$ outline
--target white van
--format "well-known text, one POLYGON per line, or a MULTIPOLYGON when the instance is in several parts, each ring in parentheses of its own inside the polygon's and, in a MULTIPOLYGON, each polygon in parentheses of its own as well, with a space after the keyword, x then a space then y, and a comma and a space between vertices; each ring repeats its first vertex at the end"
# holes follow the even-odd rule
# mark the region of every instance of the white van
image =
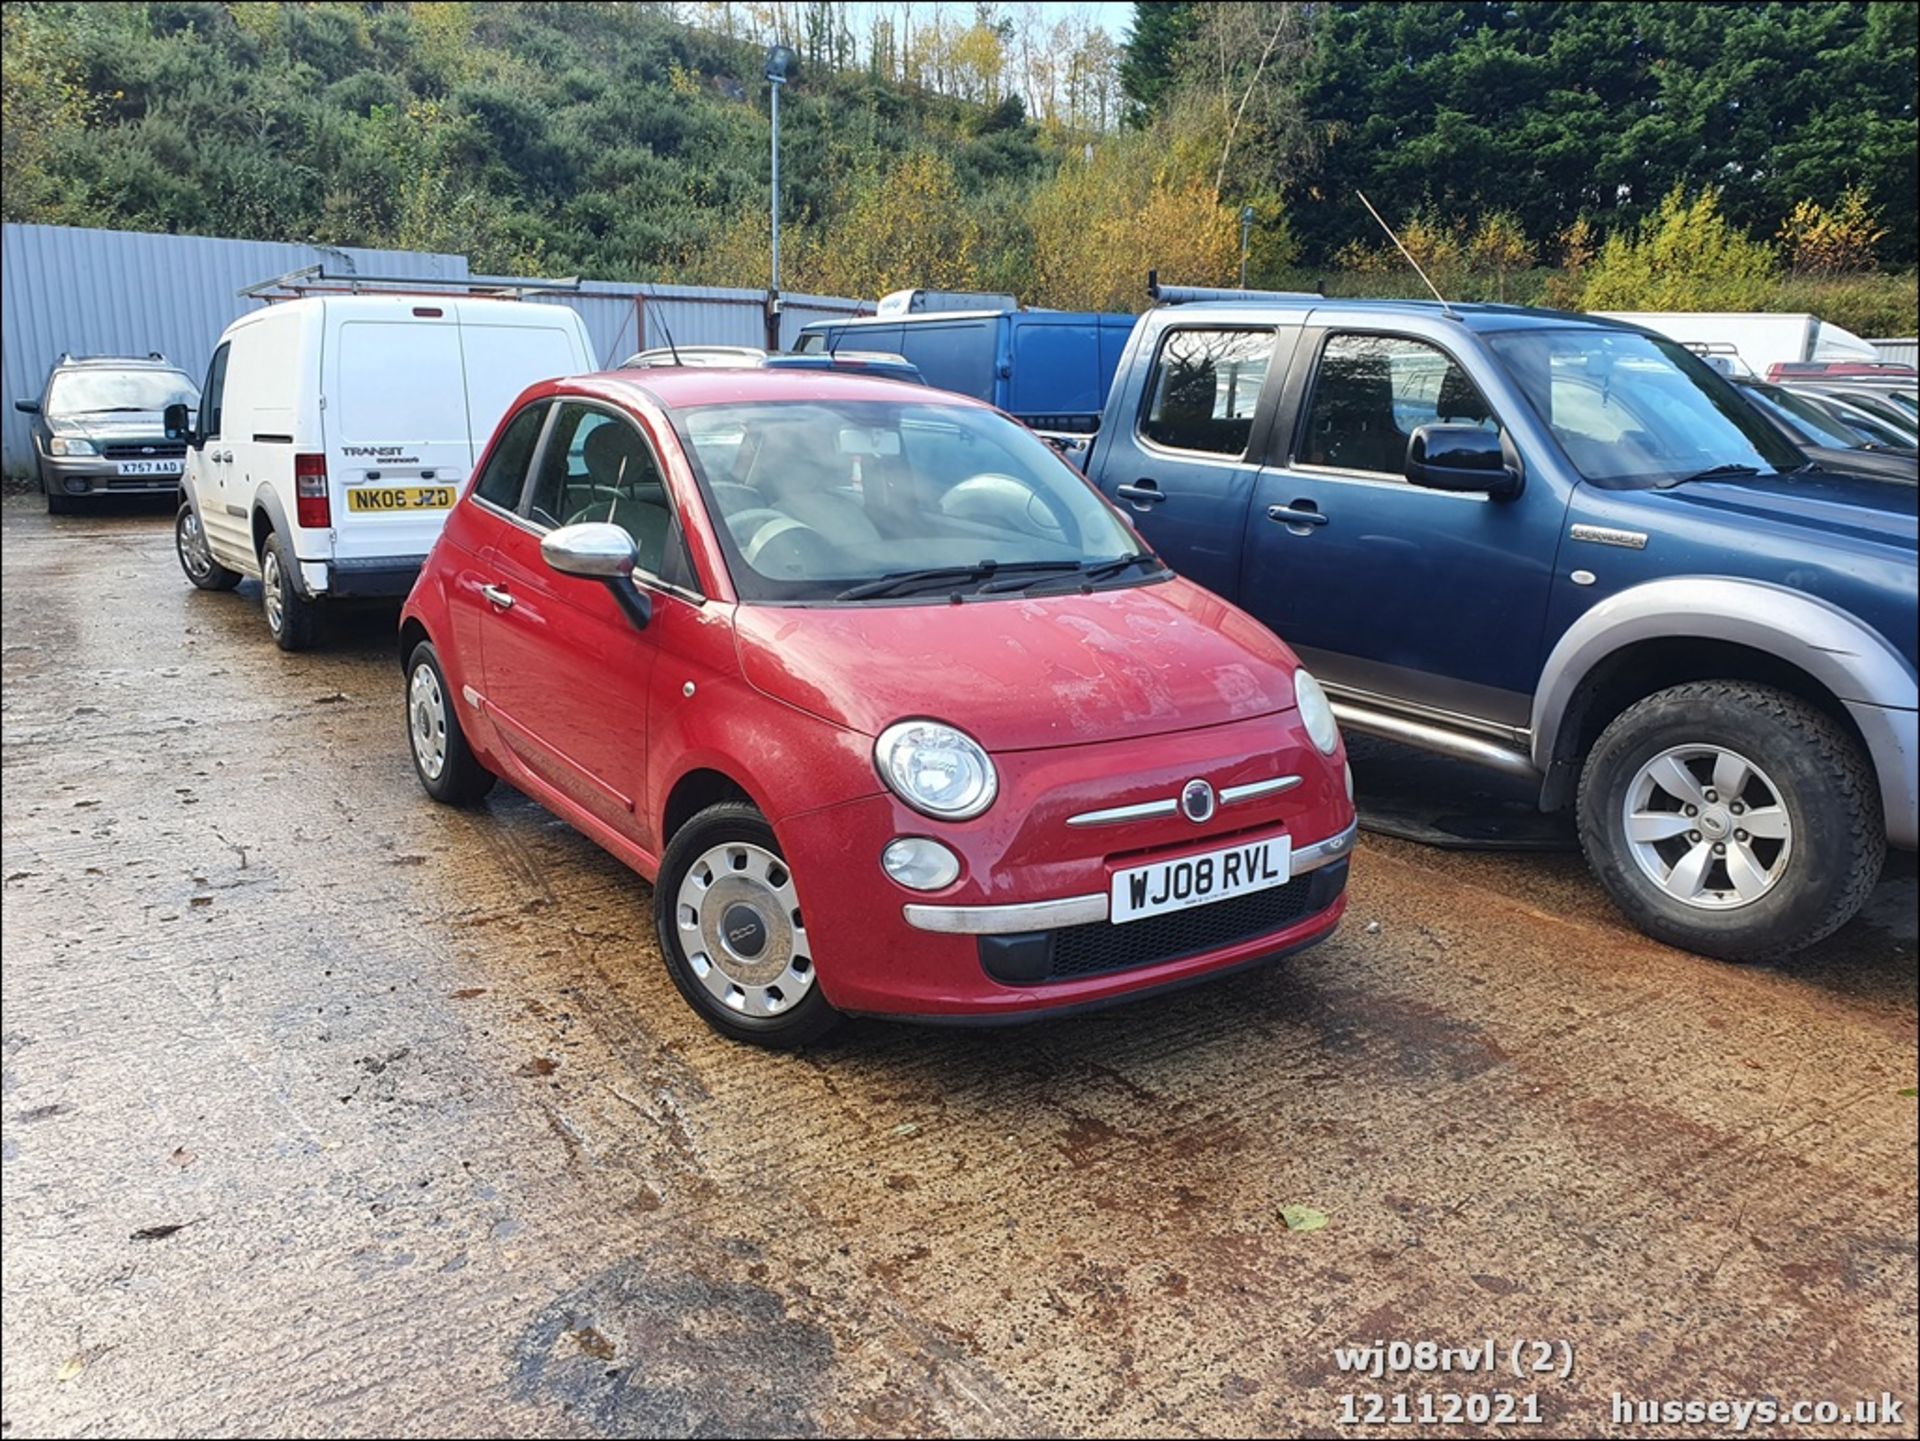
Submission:
POLYGON ((303 650, 318 639, 321 602, 333 598, 402 597, 408 592, 462 486, 510 402, 531 382, 595 369, 589 337, 577 312, 563 305, 487 298, 364 294, 314 296, 270 305, 230 324, 212 356, 194 430, 177 410, 168 421, 188 442, 175 542, 186 577, 200 589, 228 590, 247 577, 261 580, 267 624, 283 650, 303 650))

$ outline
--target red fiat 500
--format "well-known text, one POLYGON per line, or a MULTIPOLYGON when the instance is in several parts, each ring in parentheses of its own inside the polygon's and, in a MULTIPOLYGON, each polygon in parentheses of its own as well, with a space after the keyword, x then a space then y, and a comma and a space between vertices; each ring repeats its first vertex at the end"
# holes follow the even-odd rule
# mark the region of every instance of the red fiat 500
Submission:
POLYGON ((848 1011, 942 1020, 1026 1018, 1166 988, 1309 944, 1331 933, 1341 914, 1354 819, 1341 740, 1325 695, 1283 644, 1242 612, 1169 572, 1115 509, 1032 433, 984 404, 898 382, 833 374, 685 368, 581 377, 532 387, 515 402, 408 599, 400 629, 412 752, 421 783, 436 800, 473 803, 503 777, 653 881, 659 942, 672 978, 691 1005, 724 1034, 769 1045, 807 1042, 848 1011))

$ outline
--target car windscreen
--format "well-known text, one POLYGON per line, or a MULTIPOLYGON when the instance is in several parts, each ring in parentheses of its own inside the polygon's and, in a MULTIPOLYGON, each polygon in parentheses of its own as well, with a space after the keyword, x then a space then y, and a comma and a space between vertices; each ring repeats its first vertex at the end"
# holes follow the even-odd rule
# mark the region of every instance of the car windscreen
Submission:
POLYGON ((53 415, 74 415, 113 412, 162 412, 169 404, 186 403, 190 408, 199 406, 199 391, 185 374, 176 371, 93 369, 67 372, 53 378, 46 409, 53 415))
POLYGON ((1136 581, 1158 564, 1125 565, 1151 554, 1082 477, 1028 430, 991 410, 950 404, 836 399, 694 406, 678 412, 674 422, 693 465, 739 595, 746 601, 852 600, 848 590, 905 595, 920 589, 912 578, 926 572, 957 572, 950 585, 931 575, 939 590, 1001 589, 1054 576, 1107 584, 1102 566, 1115 566, 1114 584, 1136 581))
POLYGON ((1806 457, 1736 393, 1731 383, 1677 343, 1635 332, 1571 327, 1529 329, 1489 334, 1486 341, 1581 474, 1588 480, 1615 485, 1663 485, 1715 470, 1749 469, 1762 475, 1787 472, 1804 467, 1806 457))

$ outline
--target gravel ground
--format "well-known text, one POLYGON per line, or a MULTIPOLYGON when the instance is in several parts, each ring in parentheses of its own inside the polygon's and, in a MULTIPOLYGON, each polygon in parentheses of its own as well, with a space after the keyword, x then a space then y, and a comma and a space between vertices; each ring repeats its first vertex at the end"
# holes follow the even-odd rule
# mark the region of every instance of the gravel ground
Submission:
POLYGON ((4 1429, 7 1433, 636 1434, 1338 1434, 1343 1396, 1510 1392, 1558 1434, 1614 1431, 1610 1399, 1895 1398, 1916 1413, 1916 976, 1913 863, 1897 860, 1865 917, 1790 966, 1738 969, 1671 951, 1625 928, 1573 854, 1442 850, 1371 836, 1355 861, 1350 915, 1332 941, 1265 971, 1087 1019, 985 1033, 861 1023, 831 1049, 790 1058, 722 1042, 676 998, 652 942, 648 887, 582 838, 505 788, 473 815, 428 804, 407 762, 390 611, 352 620, 320 654, 284 657, 269 643, 251 584, 228 596, 191 592, 174 566, 166 517, 140 511, 54 522, 17 496, 4 509, 4 1429), (1472 1344, 1570 1343, 1572 1375, 1349 1378, 1333 1349, 1380 1339, 1472 1344))

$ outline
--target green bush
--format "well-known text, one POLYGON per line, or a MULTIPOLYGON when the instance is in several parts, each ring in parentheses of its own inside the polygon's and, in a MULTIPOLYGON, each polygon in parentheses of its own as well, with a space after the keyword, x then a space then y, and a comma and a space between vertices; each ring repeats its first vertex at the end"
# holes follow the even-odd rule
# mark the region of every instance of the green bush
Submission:
POLYGON ((1727 221, 1720 211, 1717 192, 1709 187, 1690 200, 1678 186, 1662 200, 1655 214, 1639 223, 1632 232, 1610 236, 1586 274, 1581 303, 1586 310, 1707 311, 1745 311, 1771 308, 1779 287, 1779 258, 1773 246, 1753 239, 1727 221))

